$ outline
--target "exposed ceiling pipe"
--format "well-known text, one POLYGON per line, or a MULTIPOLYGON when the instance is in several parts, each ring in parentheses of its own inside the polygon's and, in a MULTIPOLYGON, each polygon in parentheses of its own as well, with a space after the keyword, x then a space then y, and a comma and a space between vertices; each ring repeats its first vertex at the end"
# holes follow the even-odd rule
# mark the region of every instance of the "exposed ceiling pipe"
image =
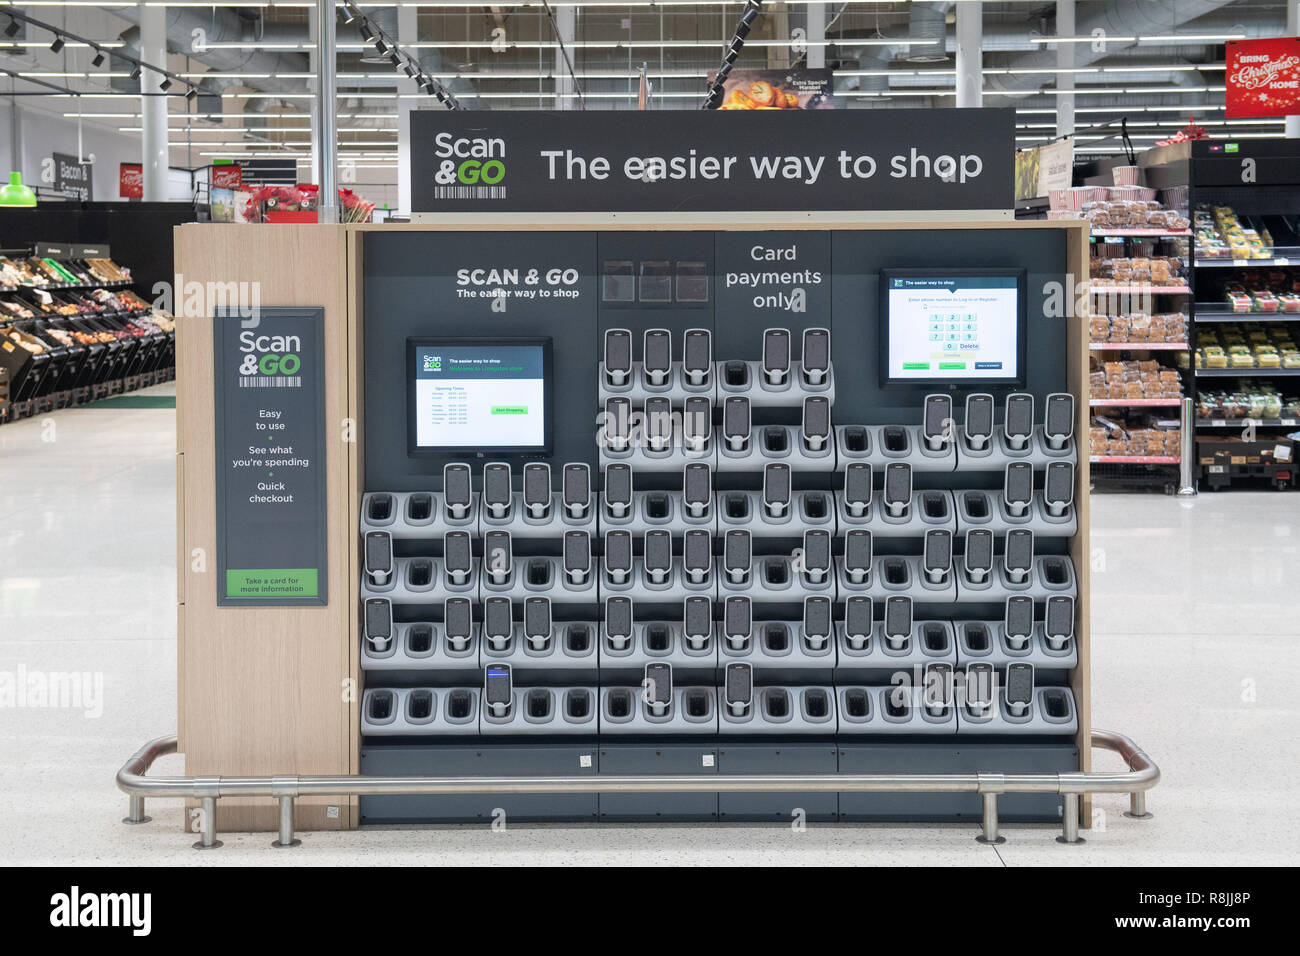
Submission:
POLYGON ((911 4, 909 8, 908 37, 911 42, 906 49, 906 60, 911 63, 930 63, 947 61, 948 57, 946 49, 947 15, 953 4, 949 2, 924 2, 911 4))

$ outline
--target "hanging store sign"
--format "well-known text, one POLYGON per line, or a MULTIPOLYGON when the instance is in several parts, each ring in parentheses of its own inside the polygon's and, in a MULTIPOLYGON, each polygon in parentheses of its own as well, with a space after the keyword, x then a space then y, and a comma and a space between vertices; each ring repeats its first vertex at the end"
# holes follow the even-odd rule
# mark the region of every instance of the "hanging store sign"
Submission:
POLYGON ((1300 37, 1231 41, 1226 44, 1225 82, 1226 88, 1226 117, 1231 118, 1254 118, 1300 114, 1300 37))
POLYGON ((53 189, 68 198, 83 201, 93 200, 92 167, 90 163, 81 161, 75 156, 53 152, 51 156, 53 167, 53 189))
POLYGON ((143 197, 143 169, 141 163, 119 163, 119 197, 129 199, 133 198, 138 199, 143 197))
POLYGON ((886 211, 1009 210, 1013 204, 1014 109, 875 110, 789 110, 735 111, 723 117, 711 111, 617 112, 471 112, 413 111, 409 114, 412 162, 412 211, 418 213, 476 212, 745 211, 886 211))

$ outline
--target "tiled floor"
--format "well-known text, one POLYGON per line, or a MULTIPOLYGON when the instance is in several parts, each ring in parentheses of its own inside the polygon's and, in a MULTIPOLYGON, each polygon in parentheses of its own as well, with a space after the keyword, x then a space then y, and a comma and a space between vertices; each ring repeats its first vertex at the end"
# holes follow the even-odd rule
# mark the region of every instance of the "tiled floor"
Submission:
MULTIPOLYGON (((1093 497, 1093 701, 1095 725, 1128 733, 1158 761, 1165 777, 1148 799, 1155 818, 1138 822, 1122 816, 1124 797, 1099 798, 1099 824, 1079 847, 1056 845, 1056 828, 1006 827, 1007 843, 995 849, 974 843, 974 827, 811 826, 799 834, 783 827, 515 827, 503 832, 468 827, 304 835, 303 847, 284 854, 268 850, 269 834, 221 834, 226 846, 206 854, 190 850, 177 800, 150 804, 154 822, 141 828, 121 825, 127 801, 112 785, 116 769, 144 740, 175 730, 174 412, 120 407, 71 411, 0 427, 0 679, 38 681, 54 671, 102 674, 102 696, 90 695, 76 707, 0 707, 0 863, 68 864, 181 863, 200 865, 398 863, 824 863, 1009 865, 1294 864, 1300 857, 1300 837, 1292 819, 1300 775, 1300 495, 1272 493, 1205 494, 1194 500, 1141 496, 1093 497)), ((159 763, 157 772, 181 770, 175 757, 159 763)))

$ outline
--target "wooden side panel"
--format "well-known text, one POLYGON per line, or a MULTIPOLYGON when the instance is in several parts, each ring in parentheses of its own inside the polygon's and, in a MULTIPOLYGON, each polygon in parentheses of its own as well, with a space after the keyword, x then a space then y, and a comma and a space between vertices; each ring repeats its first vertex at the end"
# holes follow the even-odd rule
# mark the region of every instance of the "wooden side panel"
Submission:
MULTIPOLYGON (((350 738, 355 715, 344 699, 344 681, 353 676, 350 642, 354 609, 352 499, 349 493, 355 446, 342 441, 342 421, 349 415, 348 280, 345 230, 327 226, 242 226, 191 223, 176 229, 176 270, 186 284, 177 289, 178 335, 177 361, 178 447, 183 465, 179 589, 184 601, 179 619, 179 743, 189 775, 348 773, 355 768, 350 738), (325 309, 325 461, 327 500, 328 606, 317 608, 218 608, 216 600, 213 330, 210 315, 190 315, 185 296, 194 283, 256 283, 257 299, 262 306, 319 306, 325 309), (188 556, 202 548, 203 561, 197 564, 188 556)), ((222 799, 217 826, 242 830, 276 828, 273 801, 222 799)), ((349 824, 347 812, 326 813, 326 805, 339 806, 338 799, 299 800, 298 825, 302 828, 340 828, 349 824)))

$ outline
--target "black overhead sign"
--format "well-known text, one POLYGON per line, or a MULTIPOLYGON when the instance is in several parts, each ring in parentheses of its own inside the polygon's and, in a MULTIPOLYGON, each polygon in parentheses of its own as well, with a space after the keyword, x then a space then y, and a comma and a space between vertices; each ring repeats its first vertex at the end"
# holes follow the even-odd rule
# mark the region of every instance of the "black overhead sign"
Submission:
POLYGON ((947 210, 1011 209, 1013 202, 1014 109, 878 109, 834 111, 492 112, 411 111, 412 207, 414 212, 798 211, 947 210))

